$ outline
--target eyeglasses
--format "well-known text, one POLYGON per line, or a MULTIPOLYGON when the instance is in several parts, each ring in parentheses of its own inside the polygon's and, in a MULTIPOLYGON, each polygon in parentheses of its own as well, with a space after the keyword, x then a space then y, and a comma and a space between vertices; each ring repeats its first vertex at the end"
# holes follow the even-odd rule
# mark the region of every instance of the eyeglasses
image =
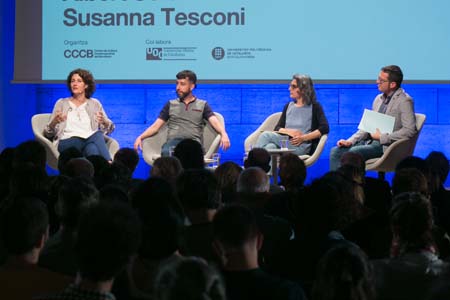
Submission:
POLYGON ((298 85, 294 84, 290 84, 289 87, 293 89, 298 88, 298 85))
POLYGON ((389 82, 389 80, 385 80, 380 78, 379 76, 377 79, 377 83, 378 81, 381 85, 382 84, 386 82, 389 82))

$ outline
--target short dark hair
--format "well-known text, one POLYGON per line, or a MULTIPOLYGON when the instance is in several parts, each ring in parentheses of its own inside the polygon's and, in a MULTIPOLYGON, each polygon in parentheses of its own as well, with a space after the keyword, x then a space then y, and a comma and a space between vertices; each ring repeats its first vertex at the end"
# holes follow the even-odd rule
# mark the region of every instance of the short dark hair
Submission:
POLYGON ((40 199, 32 197, 14 197, 7 207, 2 212, 0 217, 1 223, 0 228, 2 241, 9 254, 18 255, 22 255, 27 253, 33 249, 39 242, 42 237, 47 231, 49 223, 48 211, 46 205, 40 199))
POLYGON ((68 161, 69 161, 73 158, 76 158, 83 157, 83 155, 81 151, 75 147, 70 147, 60 152, 58 159, 58 165, 57 163, 58 170, 61 174, 62 173, 64 168, 68 161))
POLYGON ((185 139, 176 145, 174 152, 174 156, 178 158, 184 170, 185 169, 204 169, 204 153, 202 145, 197 141, 190 139, 185 139))
POLYGON ((132 193, 131 199, 133 208, 137 211, 142 223, 142 243, 139 250, 139 256, 145 258, 153 260, 165 258, 173 254, 180 247, 181 235, 183 224, 183 216, 181 208, 174 194, 172 186, 162 178, 149 178, 138 185, 132 193))
POLYGON ((188 78, 188 79, 191 83, 196 84, 197 80, 197 76, 196 75, 193 71, 189 70, 183 70, 179 72, 178 72, 176 76, 177 79, 183 79, 188 78))
POLYGON ((397 88, 399 88, 401 86, 403 79, 403 73, 400 67, 395 65, 389 65, 382 68, 381 67, 381 71, 387 73, 388 75, 388 79, 390 82, 394 82, 397 84, 397 88))
POLYGON ((15 149, 14 154, 14 164, 27 163, 31 163, 45 170, 46 164, 46 151, 44 146, 37 141, 33 140, 29 140, 19 144, 15 149))
POLYGON ((83 214, 80 220, 74 246, 75 255, 80 274, 82 278, 97 282, 110 280, 117 276, 125 267, 129 262, 132 255, 136 253, 141 239, 140 233, 141 225, 138 217, 130 205, 119 202, 103 202, 90 208, 87 212, 83 214))
POLYGON ((213 237, 227 247, 234 248, 240 248, 248 241, 256 237, 259 232, 256 218, 253 212, 249 208, 239 205, 232 204, 221 209, 215 214, 213 221, 213 237))
POLYGON ((134 172, 139 162, 139 156, 137 152, 134 149, 130 148, 121 148, 115 153, 114 158, 114 163, 118 162, 126 166, 130 171, 132 173, 134 172))
POLYGON ((305 181, 307 172, 305 164, 303 160, 296 155, 292 153, 286 153, 281 156, 279 163, 279 175, 281 180, 281 184, 288 189, 293 189, 291 188, 297 189, 303 186, 305 181))
POLYGON ((70 231, 75 230, 82 213, 90 207, 99 202, 99 193, 91 179, 80 177, 76 177, 70 179, 62 184, 59 191, 55 209, 57 214, 65 228, 70 231))
POLYGON ((246 168, 253 167, 258 167, 267 172, 270 170, 271 166, 270 167, 271 157, 269 153, 266 149, 262 148, 253 148, 253 149, 249 151, 248 156, 244 163, 244 167, 246 168))
POLYGON ((441 184, 443 184, 448 176, 450 165, 449 166, 449 161, 445 154, 439 151, 433 151, 429 153, 429 154, 425 159, 428 164, 432 174, 438 177, 440 181, 441 184))
POLYGON ((218 208, 221 202, 220 193, 216 179, 211 171, 204 169, 188 169, 183 171, 177 180, 177 194, 181 204, 186 209, 214 209, 218 208))
POLYGON ((72 77, 76 74, 80 76, 85 84, 87 85, 87 87, 85 91, 85 95, 89 100, 94 93, 96 88, 95 83, 94 77, 90 71, 83 69, 79 68, 70 72, 67 78, 66 83, 69 90, 72 94, 71 87, 71 83, 72 77))

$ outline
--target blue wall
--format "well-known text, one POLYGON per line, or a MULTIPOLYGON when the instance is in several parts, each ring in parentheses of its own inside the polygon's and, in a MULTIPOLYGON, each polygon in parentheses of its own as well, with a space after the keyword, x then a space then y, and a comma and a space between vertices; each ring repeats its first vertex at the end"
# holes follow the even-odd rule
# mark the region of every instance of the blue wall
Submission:
MULTIPOLYGON (((0 150, 6 147, 15 146, 24 140, 33 138, 30 122, 31 116, 36 113, 50 112, 57 98, 68 96, 65 85, 38 85, 28 84, 14 85, 9 83, 13 76, 13 66, 14 0, 7 0, 0 3, 0 67, 0 150)), ((232 146, 227 152, 223 153, 223 160, 233 160, 239 163, 242 161, 244 139, 272 112, 280 111, 285 103, 289 101, 288 82, 286 84, 242 85, 199 85, 195 91, 196 95, 209 101, 213 109, 224 115, 232 146)), ((153 122, 166 100, 174 97, 174 85, 107 85, 103 84, 98 86, 94 96, 101 100, 107 112, 117 125, 113 135, 119 142, 122 147, 132 147, 135 137, 153 122)), ((336 84, 330 85, 320 84, 316 86, 319 100, 323 105, 331 127, 328 143, 320 160, 317 164, 308 169, 308 181, 326 172, 328 168, 328 157, 330 149, 338 139, 348 137, 356 128, 364 108, 370 108, 374 96, 378 93, 375 84, 336 84)), ((447 134, 450 128, 450 85, 404 85, 405 89, 415 100, 416 111, 427 115, 427 119, 418 143, 415 154, 424 158, 431 150, 441 151, 450 157, 450 138, 447 134)), ((142 159, 136 175, 141 178, 147 176, 149 168, 142 159)), ((379 70, 373 70, 375 79, 379 70)))

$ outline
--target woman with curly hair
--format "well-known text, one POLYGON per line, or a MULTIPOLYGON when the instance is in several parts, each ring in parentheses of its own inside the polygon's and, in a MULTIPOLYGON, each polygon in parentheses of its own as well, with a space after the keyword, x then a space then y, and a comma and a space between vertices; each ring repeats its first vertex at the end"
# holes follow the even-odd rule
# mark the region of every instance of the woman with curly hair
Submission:
POLYGON ((95 90, 95 83, 93 75, 88 70, 80 69, 75 69, 68 75, 66 83, 68 88, 71 93, 71 97, 63 98, 59 99, 55 105, 49 122, 44 130, 44 135, 58 145, 58 151, 61 152, 69 148, 74 147, 81 151, 84 156, 99 155, 103 156, 108 162, 112 160, 104 139, 104 134, 110 134, 114 129, 114 123, 107 116, 100 102, 96 99, 91 97, 95 90))

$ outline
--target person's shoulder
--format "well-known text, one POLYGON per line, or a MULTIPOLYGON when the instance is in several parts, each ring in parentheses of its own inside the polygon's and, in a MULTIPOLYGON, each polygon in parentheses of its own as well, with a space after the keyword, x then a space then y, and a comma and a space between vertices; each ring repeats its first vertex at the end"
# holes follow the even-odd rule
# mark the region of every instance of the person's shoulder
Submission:
POLYGON ((90 97, 92 98, 88 98, 87 101, 92 103, 96 103, 100 104, 101 102, 96 98, 90 97))

